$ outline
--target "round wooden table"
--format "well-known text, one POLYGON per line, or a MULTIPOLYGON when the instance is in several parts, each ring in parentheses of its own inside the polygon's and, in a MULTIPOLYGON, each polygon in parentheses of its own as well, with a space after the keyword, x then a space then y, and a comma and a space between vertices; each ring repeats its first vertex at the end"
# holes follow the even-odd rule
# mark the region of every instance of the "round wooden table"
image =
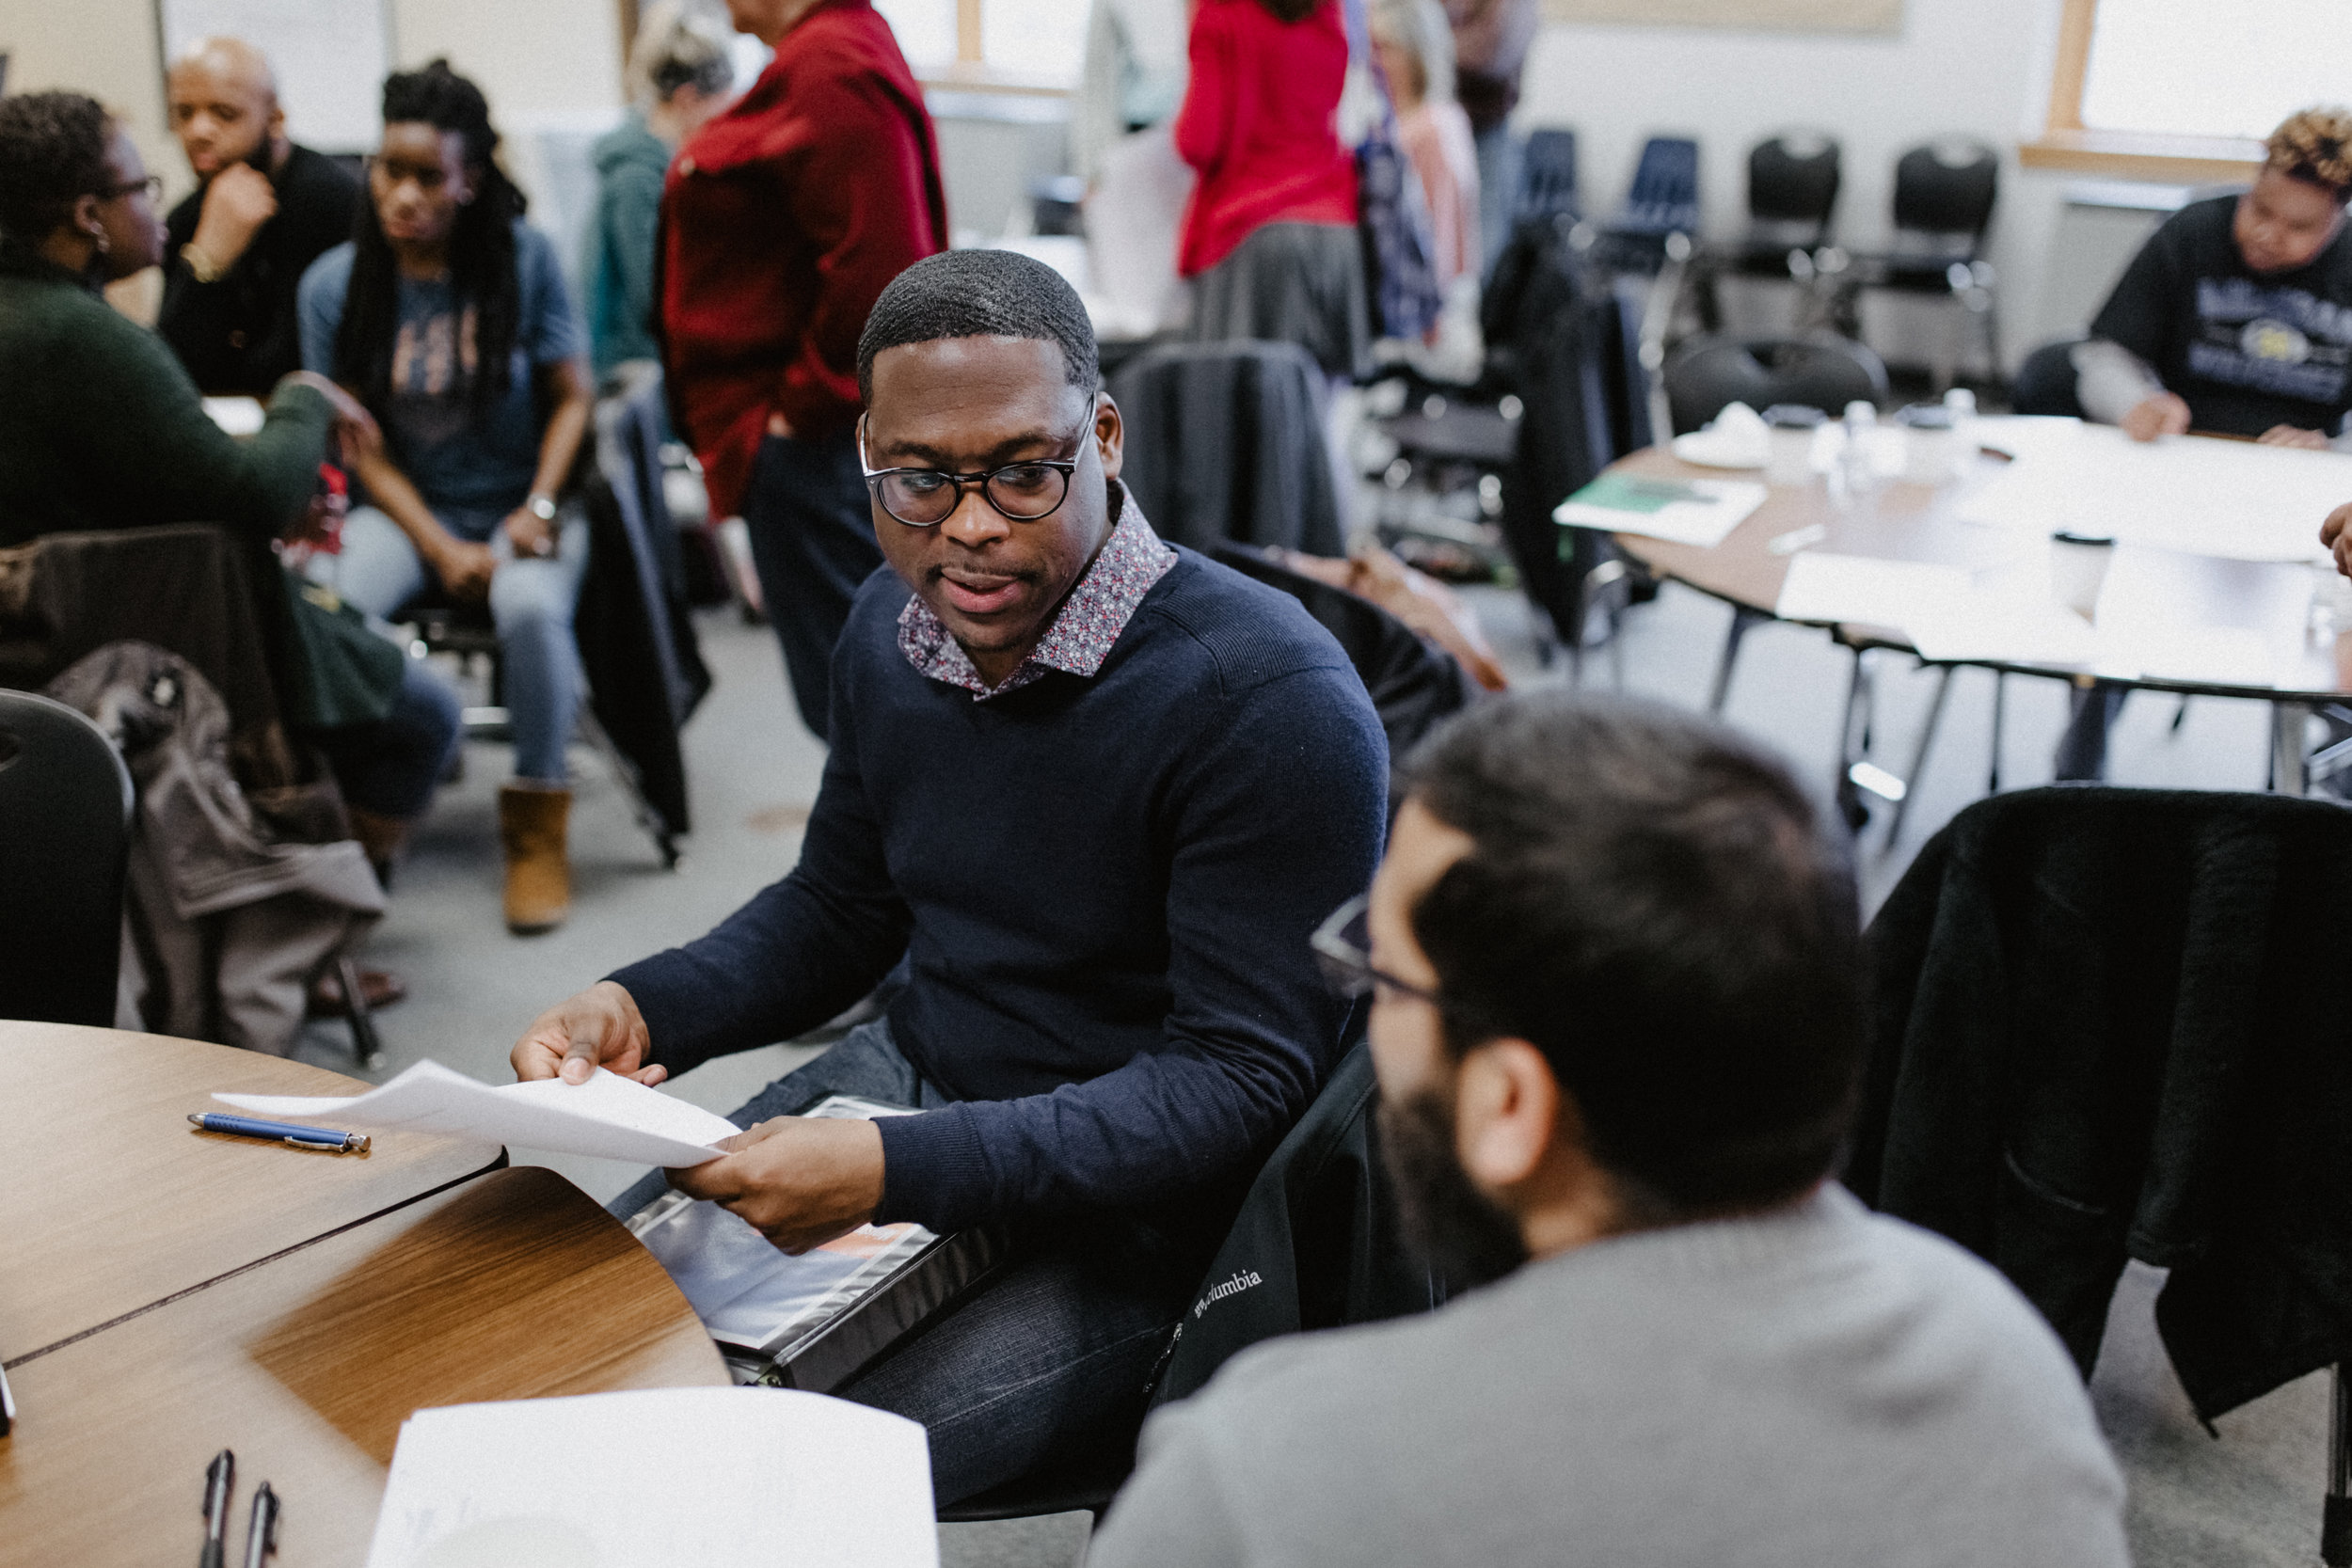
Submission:
POLYGON ((194 1558, 204 1465, 223 1447, 238 1455, 230 1542, 241 1552, 251 1491, 265 1479, 285 1501, 279 1550, 289 1564, 363 1564, 399 1423, 420 1406, 640 1387, 725 1385, 725 1368, 691 1309, 652 1257, 580 1189, 545 1168, 506 1168, 503 1149, 430 1134, 383 1133, 366 1156, 331 1155, 198 1132, 184 1121, 215 1089, 294 1094, 359 1093, 370 1085, 304 1065, 205 1043, 67 1026, 0 1022, 0 1065, 10 1084, 0 1119, 0 1350, 18 1412, 12 1432, 0 1439, 0 1564, 143 1564, 194 1558))
MULTIPOLYGON (((1658 575, 1731 604, 1736 613, 1713 686, 1709 706, 1721 708, 1740 639, 1751 626, 1772 618, 1793 553, 1775 553, 1773 542, 1817 527, 1821 536, 1804 548, 1837 554, 1980 569, 1999 564, 2014 555, 2016 535, 1960 520, 1961 503, 1971 488, 1998 471, 2001 460, 1986 455, 1961 480, 1940 487, 1891 482, 1858 505, 1839 506, 1824 483, 1770 486, 1768 499, 1716 546, 1705 549, 1627 532, 1612 535, 1622 551, 1658 575)), ((2307 644, 2278 684, 2255 685, 2219 674, 2100 676, 2047 665, 1984 657, 1941 661, 1945 671, 1963 665, 2072 682, 2262 701, 2273 706, 2273 788, 2301 794, 2305 778, 2304 726, 2313 704, 2352 700, 2352 628, 2322 645, 2307 644)), ((1917 653, 1902 631, 1882 626, 1840 623, 1828 629, 1856 653, 1839 768, 1841 795, 1861 757, 1869 705, 1868 653, 1879 649, 1917 653)), ((2220 625, 2246 593, 2249 562, 2200 557, 2197 587, 2220 625)), ((1756 479, 1686 464, 1659 447, 1621 458, 1611 469, 1654 479, 1756 479)), ((1940 711, 1945 689, 1939 689, 1921 749, 1940 711)))

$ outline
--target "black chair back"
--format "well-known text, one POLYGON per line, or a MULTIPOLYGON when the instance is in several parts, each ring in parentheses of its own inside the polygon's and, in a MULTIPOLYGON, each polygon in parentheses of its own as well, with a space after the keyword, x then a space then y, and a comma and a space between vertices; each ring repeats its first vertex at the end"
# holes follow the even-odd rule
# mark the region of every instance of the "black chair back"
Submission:
POLYGON ((0 1018, 103 1026, 114 1023, 134 785, 128 769, 107 736, 77 710, 34 693, 0 689, 0 1018))
POLYGON ((1841 149, 1836 139, 1816 132, 1788 132, 1761 142, 1751 150, 1748 162, 1748 210, 1756 227, 1773 229, 1776 242, 1810 248, 1827 242, 1841 184, 1841 149))
POLYGON ((1691 340, 1675 352, 1662 371, 1676 435, 1698 429, 1735 401, 1759 410, 1782 403, 1816 407, 1835 417, 1852 400, 1883 404, 1889 396, 1885 366, 1876 352, 1851 340, 1824 335, 1799 339, 1715 336, 1691 340))
POLYGON ((1227 540, 1331 556, 1344 554, 1336 483, 1323 429, 1324 376, 1312 356, 1295 343, 1239 340, 1167 345, 1149 350, 1110 376, 1108 384, 1124 418, 1126 448, 1123 482, 1161 537, 1205 552, 1227 540))
POLYGON ((1893 206, 1898 252, 1913 248, 1901 242, 1904 235, 1931 236, 1957 260, 1973 260, 1989 227, 1997 195, 2000 154, 1987 143, 1965 137, 1948 135, 1915 148, 1904 153, 1897 163, 1893 206))
POLYGON ((1520 179, 1514 222, 1538 221, 1579 213, 1578 144, 1574 130, 1548 127, 1531 131, 1521 152, 1520 179))

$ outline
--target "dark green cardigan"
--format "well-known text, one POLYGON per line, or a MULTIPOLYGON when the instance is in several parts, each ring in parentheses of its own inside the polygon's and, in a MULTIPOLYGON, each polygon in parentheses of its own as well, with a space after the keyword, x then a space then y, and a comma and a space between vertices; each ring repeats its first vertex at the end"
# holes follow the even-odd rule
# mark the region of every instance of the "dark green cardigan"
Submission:
POLYGON ((79 277, 10 246, 0 252, 0 546, 19 545, 44 533, 199 521, 223 524, 257 541, 283 531, 313 496, 332 414, 326 399, 312 387, 282 388, 272 397, 265 427, 248 442, 230 438, 203 412, 197 388, 160 337, 120 316, 79 277))

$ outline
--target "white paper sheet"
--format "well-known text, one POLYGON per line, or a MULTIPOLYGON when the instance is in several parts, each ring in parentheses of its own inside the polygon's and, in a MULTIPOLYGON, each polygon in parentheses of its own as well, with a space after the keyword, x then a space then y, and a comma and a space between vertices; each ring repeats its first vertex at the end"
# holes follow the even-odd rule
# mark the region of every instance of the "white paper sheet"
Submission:
POLYGON ((2136 444, 2115 428, 2084 424, 2068 431, 2037 431, 2021 447, 2018 460, 1962 499, 1955 512, 1964 521, 2045 534, 2062 531, 2191 554, 2259 562, 2322 561, 2317 531, 2329 511, 2352 498, 2352 455, 2193 437, 2136 444))
POLYGON ((1972 583, 1967 571, 1952 566, 1807 551, 1792 557, 1774 610, 1782 619, 1826 624, 1859 623, 1900 628, 1923 607, 1966 595, 1972 583))
POLYGON ((427 1060, 411 1067, 387 1084, 357 1097, 294 1097, 215 1093, 214 1099, 261 1117, 327 1122, 343 1131, 413 1130, 469 1136, 544 1151, 679 1167, 698 1164, 719 1156, 710 1145, 739 1131, 724 1118, 601 1069, 583 1085, 546 1080, 493 1087, 427 1060))
POLYGON ((2042 665, 2063 669, 2090 669, 2100 660, 2099 641, 2090 624, 2062 605, 1979 590, 1944 603, 1915 607, 1900 626, 1924 659, 2042 665))
POLYGON ((2278 684, 2300 660, 2318 574, 2298 562, 2217 562, 2172 551, 2119 544, 2102 584, 2095 614, 2101 646, 2099 673, 2126 678, 2140 675, 2260 686, 2278 684))
POLYGON ((1573 499, 1561 503, 1552 514, 1557 523, 1645 536, 1711 550, 1765 501, 1769 489, 1759 482, 1692 480, 1684 482, 1694 499, 1669 502, 1654 511, 1629 511, 1581 502, 1573 499))
POLYGON ((403 1424, 367 1562, 369 1568, 774 1568, 813 1563, 834 1568, 938 1568, 937 1543, 926 1435, 914 1421, 818 1394, 755 1387, 661 1389, 421 1409, 403 1424))

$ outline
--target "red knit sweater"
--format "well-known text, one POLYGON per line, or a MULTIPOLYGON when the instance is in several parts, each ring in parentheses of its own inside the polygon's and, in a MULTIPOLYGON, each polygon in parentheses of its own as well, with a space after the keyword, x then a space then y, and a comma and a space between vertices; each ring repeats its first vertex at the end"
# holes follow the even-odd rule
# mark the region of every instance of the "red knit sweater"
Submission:
POLYGON ((741 100, 706 124, 684 147, 667 177, 658 253, 663 359, 682 433, 704 465, 716 515, 737 512, 770 414, 780 412, 796 434, 821 435, 846 427, 861 408, 855 380, 855 344, 879 292, 910 263, 945 247, 948 230, 934 136, 921 95, 886 23, 866 0, 825 0, 780 40, 772 61, 741 100))
POLYGON ((1338 141, 1334 125, 1349 54, 1337 0, 1328 0, 1297 24, 1279 22, 1259 0, 1201 0, 1190 36, 1190 80, 1173 132, 1178 150, 1200 175, 1184 218, 1179 256, 1180 273, 1190 277, 1217 264, 1257 228, 1278 221, 1353 225, 1358 216, 1354 158, 1338 141))

